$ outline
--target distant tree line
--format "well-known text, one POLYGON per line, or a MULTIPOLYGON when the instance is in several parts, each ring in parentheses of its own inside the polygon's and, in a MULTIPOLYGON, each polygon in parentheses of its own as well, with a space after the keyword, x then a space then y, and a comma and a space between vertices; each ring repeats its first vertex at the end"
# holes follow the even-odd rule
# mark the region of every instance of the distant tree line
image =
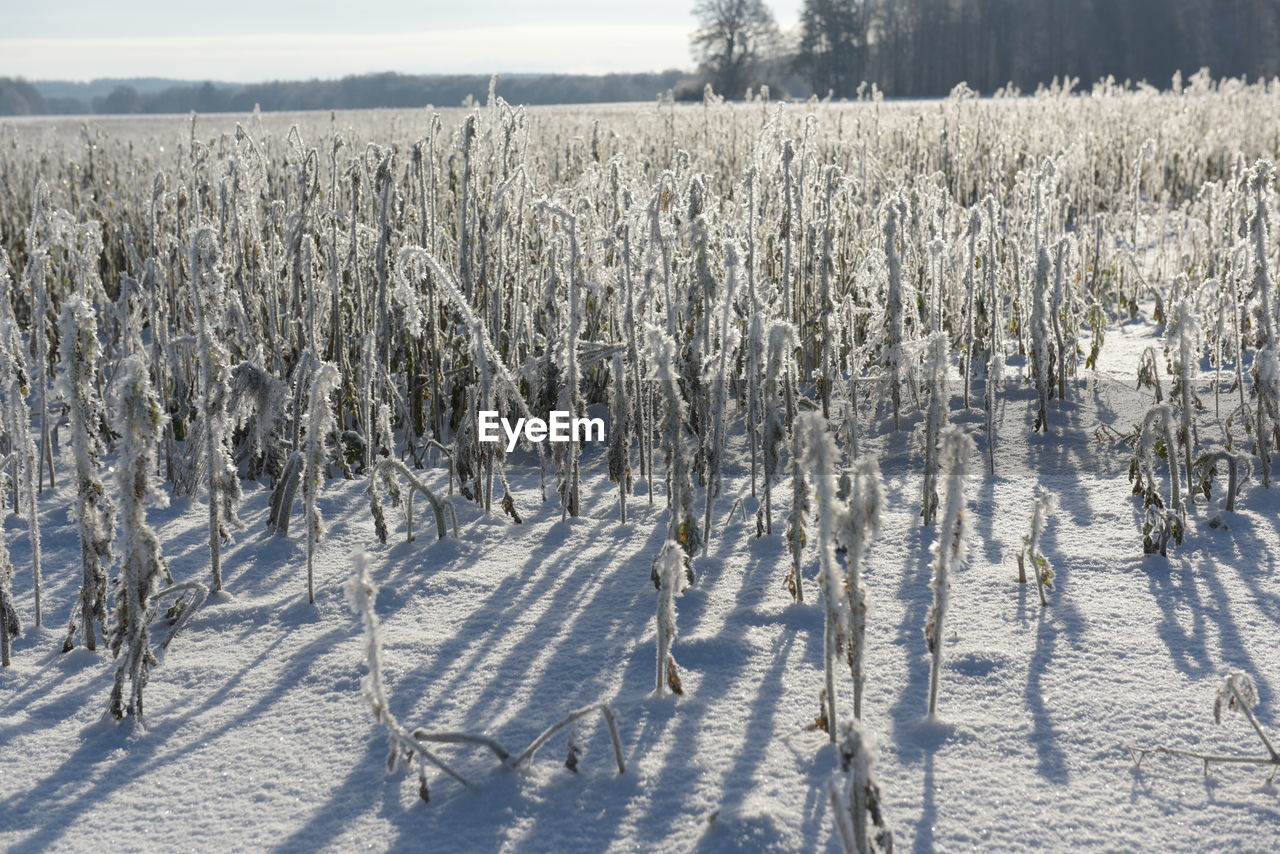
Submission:
MULTIPOLYGON (((250 112, 257 105, 264 111, 375 108, 419 108, 427 105, 458 106, 469 98, 483 103, 488 93, 490 76, 480 75, 424 76, 380 73, 331 80, 281 81, 251 84, 217 84, 210 82, 174 86, 157 91, 142 91, 130 85, 120 85, 106 95, 89 98, 43 97, 36 84, 13 78, 0 78, 0 115, 178 113, 250 112)), ((671 70, 661 72, 627 74, 502 76, 498 82, 497 93, 510 102, 529 105, 653 100, 657 94, 689 84, 696 78, 687 71, 671 70)))
POLYGON ((765 0, 697 0, 692 11, 701 24, 690 45, 700 69, 719 94, 740 98, 748 87, 784 82, 788 74, 799 75, 808 92, 849 98, 863 81, 875 82, 888 96, 943 96, 962 81, 987 94, 1010 83, 1024 92, 1068 75, 1087 84, 1107 76, 1166 87, 1176 71, 1187 76, 1206 66, 1217 76, 1260 78, 1280 75, 1280 0, 804 0, 798 33, 780 34, 765 0))

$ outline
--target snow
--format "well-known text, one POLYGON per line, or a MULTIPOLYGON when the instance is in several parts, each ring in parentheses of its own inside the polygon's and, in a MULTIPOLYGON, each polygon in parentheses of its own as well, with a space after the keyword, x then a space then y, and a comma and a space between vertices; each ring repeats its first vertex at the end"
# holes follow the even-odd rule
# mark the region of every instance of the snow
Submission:
MULTIPOLYGON (((792 605, 782 583, 790 560, 782 537, 756 539, 754 519, 726 510, 750 491, 741 434, 731 439, 710 554, 697 560, 698 583, 679 598, 675 648, 686 695, 654 697, 655 635, 651 563, 667 536, 664 488, 632 498, 621 526, 603 444, 583 454, 583 517, 562 521, 558 499, 540 502, 536 469, 514 466, 508 473, 524 524, 482 514, 456 494, 461 537, 437 542, 429 525, 407 544, 400 511, 388 510, 391 539, 378 545, 362 480, 330 479, 318 496, 328 530, 316 553, 316 604, 306 604, 304 525, 286 539, 266 532, 269 490, 246 483, 241 515, 247 526, 223 553, 226 595, 210 601, 172 642, 146 687, 148 730, 102 722, 113 676, 108 652, 57 652, 79 582, 79 550, 68 485, 42 495, 47 628, 30 630, 30 547, 24 521, 5 518, 25 632, 0 680, 0 848, 11 852, 95 850, 780 851, 838 851, 827 785, 839 760, 825 733, 808 729, 821 710, 823 605, 792 605), (594 716, 581 722, 579 774, 563 768, 564 737, 549 741, 527 771, 509 772, 479 747, 440 745, 473 788, 432 772, 430 804, 420 802, 413 778, 385 771, 386 740, 360 696, 361 630, 342 593, 357 548, 370 552, 392 710, 407 727, 484 732, 516 751, 574 708, 605 699, 618 713, 628 771, 617 775, 605 727, 594 716)), ((1127 431, 1152 401, 1133 387, 1137 352, 1157 339, 1155 326, 1137 321, 1110 331, 1098 373, 1072 385, 1069 402, 1050 401, 1048 436, 1031 436, 1035 391, 1012 382, 1004 393, 996 478, 975 458, 968 493, 972 545, 967 565, 952 576, 938 721, 924 719, 930 666, 923 638, 934 530, 918 526, 919 465, 909 426, 888 436, 863 427, 886 475, 882 533, 869 548, 863 576, 870 601, 863 727, 878 746, 877 776, 898 850, 1272 851, 1280 846, 1280 804, 1262 766, 1218 766, 1206 777, 1195 760, 1151 755, 1137 769, 1127 748, 1157 744, 1225 753, 1261 753, 1257 737, 1239 714, 1212 723, 1212 702, 1223 674, 1238 667, 1255 681, 1263 728, 1279 735, 1280 495, 1252 481, 1224 527, 1210 528, 1208 507, 1193 509, 1186 541, 1166 558, 1141 555, 1140 509, 1127 481, 1129 450, 1094 438, 1100 420, 1127 431), (1016 562, 1039 485, 1059 497, 1041 543, 1057 574, 1048 609, 1017 578, 1016 562)), ((176 579, 208 580, 207 506, 199 498, 148 511, 176 579)), ((448 478, 442 466, 428 472, 427 484, 444 495, 448 478)), ((816 592, 816 547, 810 542, 804 569, 816 592)), ((980 435, 980 411, 952 417, 980 435)), ((786 480, 775 491, 776 510, 790 499, 786 480)), ((841 713, 851 710, 851 690, 842 681, 841 713)))

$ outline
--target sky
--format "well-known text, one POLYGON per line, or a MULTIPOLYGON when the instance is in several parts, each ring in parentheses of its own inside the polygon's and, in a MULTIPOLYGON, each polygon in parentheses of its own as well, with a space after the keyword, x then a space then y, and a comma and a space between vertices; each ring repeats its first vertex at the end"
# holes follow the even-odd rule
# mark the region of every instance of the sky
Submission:
MULTIPOLYGON (((86 80, 104 77, 158 77, 239 82, 284 79, 328 78, 368 72, 435 73, 553 72, 572 73, 639 72, 691 67, 688 36, 695 27, 691 0, 645 0, 620 3, 597 0, 391 0, 335 3, 328 0, 216 0, 201 4, 166 0, 48 0, 0 0, 0 76, 20 76, 30 79, 86 80)), ((765 0, 783 27, 795 25, 802 0, 765 0)))

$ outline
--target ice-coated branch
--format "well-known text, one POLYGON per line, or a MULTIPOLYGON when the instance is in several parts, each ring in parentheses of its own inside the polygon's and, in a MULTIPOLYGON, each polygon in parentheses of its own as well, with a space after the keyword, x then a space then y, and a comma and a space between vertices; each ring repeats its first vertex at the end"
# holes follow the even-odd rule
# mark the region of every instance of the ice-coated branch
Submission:
MULTIPOLYGON (((401 501, 401 494, 393 476, 399 473, 409 484, 409 493, 406 503, 406 529, 407 541, 413 542, 413 496, 421 493, 428 501, 435 517, 438 539, 444 539, 448 534, 444 512, 447 507, 451 515, 455 512, 448 499, 441 499, 399 460, 392 458, 383 458, 374 466, 366 492, 370 496, 371 508, 380 542, 386 543, 387 531, 378 485, 379 481, 383 483, 394 505, 401 501)), ((453 518, 454 537, 458 536, 456 514, 453 518)))
POLYGON ((416 740, 440 743, 447 743, 474 744, 485 747, 492 751, 501 762, 510 759, 510 752, 494 739, 487 736, 456 732, 431 732, 420 728, 413 731, 412 735, 416 740))
POLYGON ((795 335, 794 328, 788 321, 776 321, 769 326, 764 376, 761 394, 761 441, 764 469, 763 487, 764 491, 765 533, 772 533, 772 484, 780 477, 779 464, 781 449, 786 437, 786 426, 789 413, 783 398, 789 394, 790 382, 790 353, 794 346, 795 335))
MULTIPOLYGON (((12 290, 6 253, 0 251, 0 427, 9 438, 10 476, 13 487, 13 505, 15 510, 24 503, 32 554, 32 571, 36 627, 42 626, 43 601, 42 564, 42 544, 37 499, 39 488, 39 458, 30 425, 31 413, 25 398, 25 387, 28 381, 20 337, 11 299, 12 290)), ((12 625, 17 626, 16 616, 12 625)))
POLYGON ((583 707, 572 712, 563 719, 547 728, 518 756, 511 763, 511 767, 515 768, 531 762, 536 751, 557 732, 581 718, 594 712, 599 712, 606 722, 609 731, 615 759, 619 774, 625 773, 625 765, 621 741, 615 714, 610 706, 602 701, 583 707))
MULTIPOLYGON (((685 434, 685 420, 686 406, 680 389, 676 358, 677 350, 675 343, 664 331, 653 325, 646 328, 646 356, 664 404, 664 415, 661 423, 662 439, 668 463, 669 483, 669 516, 668 537, 680 545, 686 557, 690 557, 699 550, 699 530, 693 514, 693 487, 690 462, 687 454, 685 434)), ((692 567, 686 564, 687 573, 692 583, 692 567)), ((654 575, 655 586, 659 586, 659 578, 654 575)))
POLYGON ((230 540, 228 525, 240 526, 235 510, 241 497, 238 477, 228 449, 227 401, 230 396, 226 348, 220 337, 219 326, 225 313, 225 283, 219 269, 220 256, 217 232, 212 227, 202 226, 194 231, 188 252, 191 300, 195 315, 200 396, 198 432, 204 440, 199 450, 207 479, 209 510, 209 542, 212 576, 212 593, 222 591, 221 544, 230 540))
POLYGON ((1250 677, 1238 669, 1232 669, 1224 678, 1217 691, 1213 709, 1215 723, 1221 724, 1224 715, 1236 710, 1247 719, 1261 740, 1267 752, 1266 756, 1252 756, 1212 754, 1160 745, 1140 748, 1128 747, 1136 767, 1140 767, 1143 760, 1152 753, 1190 757, 1202 761, 1204 773, 1208 775, 1211 764, 1256 764, 1274 766, 1268 782, 1273 781, 1280 772, 1280 753, 1256 717, 1253 708, 1257 703, 1257 692, 1250 677))
POLYGON ((786 581, 786 585, 795 602, 804 602, 803 565, 803 552, 808 539, 806 528, 806 517, 810 510, 809 497, 809 486, 804 459, 804 448, 805 434, 796 422, 791 432, 791 449, 789 465, 791 471, 792 497, 791 507, 786 520, 786 542, 791 558, 790 568, 786 581))
POLYGON ((740 264, 736 246, 731 242, 725 242, 725 266, 726 280, 725 291, 722 297, 722 312, 720 326, 720 350, 712 390, 714 396, 712 434, 712 439, 708 454, 708 469, 703 532, 702 555, 707 555, 711 533, 711 523, 714 501, 722 489, 721 474, 728 389, 727 365, 730 348, 730 323, 740 264))
POLYGON ((947 422, 949 406, 948 373, 949 361, 946 337, 943 332, 935 332, 930 335, 928 350, 929 402, 920 437, 920 443, 924 461, 924 472, 920 515, 924 526, 935 524, 938 505, 938 481, 940 468, 939 447, 943 430, 947 422))
POLYGON ((428 748, 424 743, 473 744, 491 750, 505 768, 514 769, 530 763, 538 750, 561 729, 594 712, 598 712, 606 721, 619 774, 625 771, 622 745, 614 711, 607 703, 599 702, 577 709, 539 734, 520 754, 514 757, 500 742, 489 736, 458 732, 433 732, 420 727, 409 732, 391 710, 383 674, 383 656, 380 621, 374 606, 377 590, 369 575, 369 556, 361 551, 353 555, 353 570, 346 586, 347 603, 362 620, 363 656, 367 671, 361 682, 362 695, 372 711, 375 721, 386 727, 389 753, 387 765, 390 770, 400 768, 417 773, 420 796, 424 802, 429 800, 427 765, 434 766, 469 788, 471 783, 428 748))
POLYGON ((424 802, 430 800, 426 772, 426 763, 435 766, 465 786, 471 787, 469 781, 436 756, 406 729, 390 709, 382 669, 382 647, 379 618, 374 608, 377 590, 368 574, 368 555, 358 551, 353 558, 354 568, 346 587, 347 600, 350 607, 362 619, 364 656, 367 672, 361 682, 363 696, 370 707, 375 720, 386 728, 388 744, 388 767, 392 770, 398 767, 416 770, 419 782, 419 794, 424 802))

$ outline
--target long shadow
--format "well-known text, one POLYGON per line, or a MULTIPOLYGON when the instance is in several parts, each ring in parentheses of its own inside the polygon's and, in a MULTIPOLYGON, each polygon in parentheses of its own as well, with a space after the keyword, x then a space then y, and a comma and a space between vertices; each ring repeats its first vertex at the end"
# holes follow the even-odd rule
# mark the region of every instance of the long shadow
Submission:
POLYGON ((929 556, 929 547, 936 535, 934 527, 926 528, 917 526, 912 529, 908 565, 917 568, 903 575, 896 597, 905 605, 902 619, 898 626, 897 639, 898 646, 906 651, 907 679, 897 701, 890 710, 895 742, 904 761, 915 761, 924 751, 916 737, 927 706, 927 695, 931 664, 925 654, 925 643, 922 633, 924 618, 932 598, 930 582, 932 566, 929 556))
MULTIPOLYGON (((238 714, 224 725, 224 729, 229 731, 239 725, 259 716, 281 699, 286 692, 303 681, 310 670, 317 654, 332 647, 336 641, 349 637, 347 629, 335 627, 310 641, 292 654, 286 666, 279 673, 272 687, 256 696, 253 704, 238 714)), ((260 654, 254 664, 247 664, 210 696, 199 707, 178 716, 178 720, 197 719, 202 712, 217 706, 222 698, 227 697, 243 677, 253 671, 254 667, 271 657, 271 652, 285 640, 286 636, 282 635, 260 654)))
POLYGON ((1270 531, 1260 531, 1255 517, 1236 514, 1222 514, 1228 527, 1224 530, 1212 532, 1209 536, 1230 536, 1234 560, 1223 562, 1232 568, 1249 590, 1259 611, 1275 623, 1280 624, 1280 594, 1261 585, 1259 578, 1275 578, 1278 564, 1276 556, 1280 549, 1280 526, 1267 508, 1258 510, 1271 525, 1270 531))
POLYGON ((1024 698, 1032 716, 1033 733, 1032 738, 1037 753, 1039 773, 1048 780, 1064 786, 1070 781, 1065 755, 1057 742, 1058 736, 1043 698, 1042 679, 1052 660, 1058 629, 1042 610, 1038 622, 1035 649, 1028 667, 1028 675, 1024 698))
POLYGON ((552 588, 566 584, 566 575, 554 572, 548 566, 552 557, 567 547, 571 523, 555 523, 549 533, 530 554, 521 567, 503 579, 458 629, 453 638, 435 650, 432 662, 421 671, 419 680, 443 695, 448 695, 463 681, 468 678, 473 667, 486 659, 502 639, 504 626, 509 626, 552 588), (446 676, 450 665, 456 665, 457 670, 450 678, 446 676))
MULTIPOLYGON (((1071 645, 1078 650, 1086 645, 1085 634, 1086 622, 1075 605, 1072 595, 1072 583, 1073 563, 1072 556, 1063 554, 1058 543, 1058 528, 1051 520, 1041 537, 1041 549, 1054 568, 1053 589, 1046 594, 1050 602, 1049 607, 1055 619, 1055 630, 1059 627, 1064 630, 1071 645)), ((1035 579, 1029 575, 1028 584, 1024 586, 1029 597, 1035 579)), ((1037 598, 1035 608, 1041 608, 1037 598)))
POLYGON ((1161 619, 1156 631, 1168 650, 1171 660, 1180 671, 1195 678, 1202 678, 1214 674, 1215 668, 1208 650, 1204 607, 1196 585, 1195 574, 1178 559, 1147 556, 1140 565, 1148 580, 1148 586, 1154 600, 1161 610, 1161 619), (1190 632, 1185 631, 1178 619, 1179 609, 1185 609, 1192 619, 1192 628, 1190 632))
MULTIPOLYGON (((201 704, 180 712, 169 714, 135 738, 127 737, 134 729, 129 722, 115 728, 101 728, 87 735, 77 750, 43 782, 30 787, 25 796, 10 798, 3 807, 7 815, 22 816, 25 812, 38 809, 44 830, 12 850, 41 850, 57 838, 79 814, 144 772, 149 772, 169 761, 180 759, 191 745, 172 747, 176 733, 183 724, 196 719, 226 696, 243 677, 270 657, 283 639, 283 635, 250 661, 201 704), (127 747, 122 758, 100 773, 92 785, 70 800, 59 800, 51 818, 48 807, 50 786, 59 779, 80 779, 83 769, 100 765, 102 758, 118 747, 127 747), (59 828, 51 834, 47 831, 50 824, 59 828)), ((223 728, 229 730, 267 709, 309 670, 313 653, 331 645, 333 637, 346 634, 335 629, 309 643, 296 653, 283 677, 277 680, 276 687, 259 697, 251 708, 240 714, 223 728)))
POLYGON ((1004 551, 1002 543, 995 537, 994 522, 996 515, 996 493, 1000 478, 991 476, 984 466, 979 483, 979 489, 976 501, 970 502, 976 512, 970 515, 977 518, 973 527, 973 531, 981 545, 984 560, 989 564, 999 566, 1004 562, 1004 551))
MULTIPOLYGON (((612 568, 602 574, 593 569, 591 560, 572 559, 565 572, 560 571, 554 558, 562 551, 572 551, 571 541, 534 550, 523 571, 538 580, 521 588, 521 595, 512 603, 500 608, 487 628, 490 635, 500 635, 499 628, 530 609, 541 614, 532 624, 518 624, 511 629, 519 633, 519 640, 510 653, 504 654, 477 697, 469 699, 469 709, 454 708, 463 720, 474 720, 478 713, 492 722, 503 715, 504 705, 509 708, 514 687, 532 696, 565 696, 565 711, 588 700, 597 700, 609 689, 607 681, 593 670, 603 651, 570 647, 572 637, 625 638, 634 634, 619 629, 650 609, 638 607, 634 600, 642 596, 649 579, 638 570, 648 550, 655 552, 662 533, 654 530, 647 543, 627 560, 617 560, 612 568), (592 605, 609 586, 620 582, 634 588, 633 603, 612 612, 592 605), (529 683, 531 658, 538 662, 537 680, 529 683), (584 680, 581 664, 588 663, 589 680, 584 680)), ((418 687, 436 700, 429 704, 428 720, 448 711, 439 701, 450 696, 454 686, 471 675, 473 666, 491 668, 489 653, 504 639, 497 636, 483 646, 483 652, 474 650, 452 679, 437 681, 439 672, 455 653, 446 644, 426 671, 406 681, 405 688, 418 687)), ((532 728, 529 737, 536 733, 537 722, 524 723, 517 715, 517 721, 532 728)))
MULTIPOLYGON (((545 538, 516 574, 506 577, 477 613, 435 655, 429 665, 404 674, 396 686, 396 704, 425 708, 412 698, 427 696, 425 721, 438 721, 458 716, 467 721, 500 719, 499 703, 518 687, 519 694, 541 698, 549 693, 565 696, 564 711, 580 704, 569 699, 599 699, 616 684, 611 673, 598 672, 601 660, 609 660, 607 650, 569 648, 570 635, 615 638, 624 643, 637 633, 633 621, 642 631, 648 626, 650 607, 638 607, 635 601, 612 612, 594 602, 608 585, 629 584, 637 591, 631 599, 648 598, 648 562, 666 530, 655 527, 647 542, 626 559, 617 561, 605 575, 592 575, 592 561, 576 558, 572 526, 598 523, 572 521, 562 537, 545 538), (474 667, 486 667, 501 639, 492 637, 508 618, 518 617, 528 609, 540 614, 535 623, 519 625, 525 632, 513 654, 506 653, 478 696, 468 696, 466 710, 451 701, 451 687, 474 675, 474 667), (545 656, 537 681, 530 687, 526 651, 545 656), (451 679, 443 679, 452 660, 465 656, 463 664, 451 679), (568 553, 575 556, 568 571, 560 571, 556 561, 568 553)), ((549 721, 525 721, 526 716, 517 714, 511 719, 524 733, 501 732, 500 738, 516 749, 549 721)), ((395 819, 403 834, 394 845, 413 848, 423 832, 421 816, 395 819)), ((601 756, 607 755, 604 742, 593 749, 601 756)), ((614 542, 605 542, 601 550, 614 548, 614 542)), ((618 533, 628 543, 629 530, 618 533)), ((688 618, 690 608, 682 607, 682 616, 688 618)), ((492 824, 478 815, 477 823, 492 824)), ((419 722, 406 717, 407 724, 419 722)))
POLYGON ((1065 632, 1076 646, 1084 635, 1084 622, 1070 600, 1070 563, 1058 556, 1054 526, 1048 526, 1041 541, 1044 554, 1056 568, 1049 606, 1042 606, 1032 592, 1034 580, 1018 587, 1019 613, 1026 614, 1031 607, 1036 615, 1032 629, 1036 632, 1036 644, 1027 667, 1027 687, 1023 692, 1023 698, 1032 717, 1032 740, 1036 748, 1038 770, 1042 777, 1061 785, 1069 784, 1069 772, 1066 756, 1059 745, 1059 734, 1053 725, 1053 719, 1044 700, 1042 679, 1052 664, 1060 629, 1065 632))
POLYGON ((916 825, 912 849, 915 854, 931 854, 935 851, 934 828, 937 817, 937 808, 935 794, 935 758, 934 751, 930 750, 924 753, 924 770, 920 820, 916 825))
POLYGON ((1054 400, 1050 405, 1049 432, 1043 435, 1033 435, 1028 438, 1026 463, 1028 474, 1041 483, 1052 483, 1059 492, 1071 496, 1071 501, 1064 503, 1059 512, 1068 514, 1072 523, 1080 527, 1088 526, 1093 520, 1092 506, 1089 500, 1089 489, 1082 482, 1082 471, 1101 471, 1104 465, 1098 453, 1082 450, 1088 447, 1087 431, 1079 404, 1054 400))
MULTIPOLYGON (((96 705, 103 711, 107 709, 105 685, 109 684, 110 675, 105 682, 102 678, 94 678, 81 685, 30 709, 27 717, 21 724, 11 727, 0 727, 0 736, 4 736, 7 730, 18 731, 29 730, 34 721, 39 721, 42 728, 51 728, 72 717, 86 707, 96 705)), ((103 674, 114 673, 114 666, 109 671, 105 665, 110 659, 104 659, 103 674)))
MULTIPOLYGON (((679 803, 703 771, 691 762, 705 732, 679 722, 680 705, 691 702, 710 709, 726 701, 749 671, 750 654, 743 654, 740 659, 726 658, 726 651, 751 648, 747 635, 752 610, 765 602, 776 601, 779 594, 774 583, 779 552, 766 552, 749 560, 741 575, 728 621, 712 640, 693 645, 703 647, 702 653, 686 644, 684 660, 691 668, 706 663, 696 694, 672 705, 671 720, 648 723, 636 743, 652 744, 664 734, 674 732, 664 765, 652 771, 651 791, 657 795, 650 800, 644 813, 635 817, 637 826, 644 828, 648 836, 637 843, 656 846, 672 835, 674 822, 680 817, 679 803)), ((752 721, 742 742, 735 747, 736 757, 732 773, 723 779, 727 794, 745 791, 750 784, 749 764, 762 756, 773 731, 772 723, 784 698, 780 689, 769 691, 765 686, 779 686, 789 665, 790 652, 797 641, 803 640, 803 661, 820 670, 822 665, 820 628, 808 631, 798 628, 793 631, 785 629, 775 648, 763 685, 755 686, 752 721)), ((674 651, 681 661, 681 646, 678 640, 674 651)), ((689 635, 698 634, 697 624, 690 627, 689 635)))
POLYGON ((1204 573, 1211 601, 1217 603, 1209 613, 1209 618, 1215 622, 1218 628, 1219 650, 1224 665, 1223 672, 1232 665, 1248 673, 1254 684, 1259 702, 1255 712, 1263 722, 1274 723, 1276 714, 1275 705, 1275 695, 1270 681, 1266 676, 1266 668, 1258 666, 1249 652, 1249 645, 1242 635, 1239 627, 1232 614, 1232 609, 1225 604, 1231 600, 1217 572, 1212 570, 1204 573))
MULTIPOLYGON (((1274 574, 1276 545, 1280 538, 1259 533, 1253 515, 1222 513, 1228 527, 1216 530, 1200 526, 1170 558, 1148 556, 1142 565, 1154 597, 1163 614, 1158 631, 1176 667, 1193 678, 1218 677, 1226 664, 1240 667, 1252 677, 1259 696, 1258 717, 1271 724, 1276 720, 1274 688, 1249 653, 1249 645, 1237 621, 1237 608, 1223 581, 1223 573, 1230 571, 1239 576, 1252 598, 1252 603, 1261 615, 1280 624, 1280 597, 1260 585, 1251 565, 1264 564, 1266 576, 1274 574), (1219 665, 1211 654, 1208 637, 1210 624, 1217 630, 1219 665), (1180 607, 1191 615, 1192 632, 1185 631, 1176 617, 1180 607), (1223 560, 1220 554, 1229 548, 1230 559, 1223 560), (1205 586, 1205 596, 1201 597, 1200 584, 1205 586), (1230 546, 1219 541, 1228 537, 1230 546)), ((1135 524, 1140 521, 1140 511, 1135 510, 1135 524)))
POLYGON ((416 788, 416 780, 400 772, 388 773, 385 766, 386 746, 378 731, 371 727, 362 755, 352 757, 352 763, 344 778, 330 793, 325 803, 316 806, 304 822, 269 850, 277 852, 313 852, 328 848, 349 827, 351 816, 363 814, 381 802, 378 816, 395 830, 389 850, 420 851, 426 846, 437 852, 499 851, 505 824, 494 820, 492 805, 481 792, 456 789, 452 780, 432 786, 430 803, 415 802, 405 805, 405 793, 416 788), (458 820, 458 812, 472 814, 471 820, 458 820), (450 816, 446 821, 436 820, 443 815, 450 816))
MULTIPOLYGON (((613 568, 604 572, 594 571, 589 560, 583 560, 551 595, 553 600, 536 623, 530 627, 513 653, 504 657, 495 674, 471 706, 468 716, 485 709, 496 710, 497 699, 509 695, 512 685, 518 685, 532 697, 561 696, 566 710, 613 693, 609 677, 597 668, 602 657, 625 652, 626 640, 647 628, 647 608, 641 600, 647 597, 647 580, 641 571, 658 549, 664 534, 654 529, 645 544, 625 560, 615 559, 613 568), (605 609, 597 600, 619 584, 628 584, 633 592, 629 602, 615 609, 605 609), (571 643, 576 636, 611 640, 589 650, 571 643), (537 661, 536 679, 530 683, 532 661, 537 661)), ((696 594, 681 598, 681 614, 688 623, 697 614, 691 606, 702 601, 696 594)))
MULTIPOLYGON (((128 723, 114 728, 105 727, 85 737, 78 748, 65 760, 62 766, 46 778, 48 783, 65 778, 81 783, 85 769, 96 769, 96 777, 73 796, 60 798, 45 785, 37 785, 4 801, 0 809, 13 828, 31 828, 34 832, 8 850, 12 854, 42 852, 57 844, 74 825, 77 817, 87 810, 98 805, 118 789, 127 785, 154 767, 156 755, 167 742, 178 724, 172 721, 164 721, 136 739, 129 738, 132 728, 128 723), (121 758, 108 764, 104 759, 117 751, 123 754, 121 758)), ((169 755, 177 759, 182 751, 171 751, 169 755)))
MULTIPOLYGON (((14 710, 26 708, 30 718, 40 718, 52 724, 71 716, 83 707, 87 699, 100 687, 90 680, 85 684, 75 686, 56 696, 49 696, 49 671, 61 671, 52 681, 56 685, 80 670, 91 668, 105 670, 110 658, 104 644, 100 644, 96 655, 80 648, 65 655, 87 657, 92 656, 94 660, 77 668, 66 666, 61 653, 44 651, 48 658, 44 665, 25 679, 22 685, 15 685, 7 694, 10 701, 0 706, 0 721, 14 710), (33 696, 29 691, 39 692, 38 696, 46 701, 39 705, 31 705, 33 696)), ((0 725, 0 734, 4 733, 7 727, 0 725)))

